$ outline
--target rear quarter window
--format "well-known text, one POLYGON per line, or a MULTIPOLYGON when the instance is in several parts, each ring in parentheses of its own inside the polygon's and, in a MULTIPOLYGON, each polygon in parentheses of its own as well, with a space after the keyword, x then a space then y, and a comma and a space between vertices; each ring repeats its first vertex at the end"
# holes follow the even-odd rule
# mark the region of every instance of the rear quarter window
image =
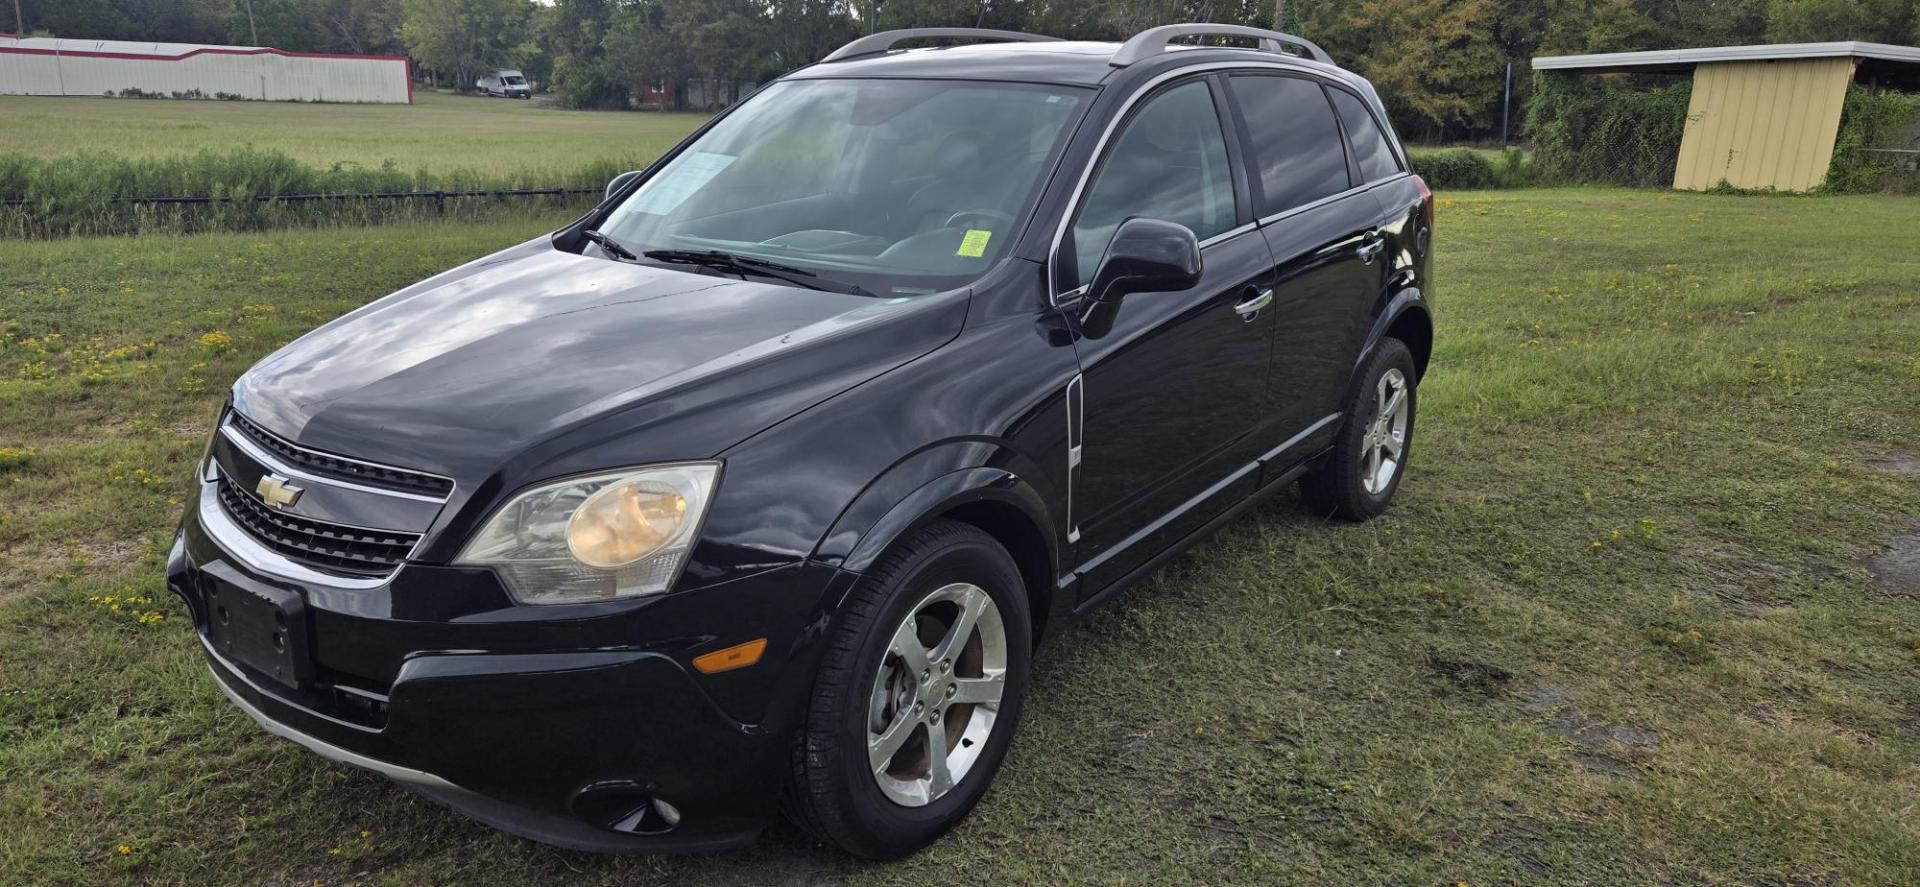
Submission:
POLYGON ((1361 175, 1366 182, 1379 181, 1404 171, 1380 127, 1365 103, 1353 94, 1342 89, 1334 88, 1329 90, 1359 167, 1361 175))
POLYGON ((1262 217, 1278 214, 1337 194, 1350 188, 1349 175, 1338 122, 1321 86, 1315 81, 1297 77, 1260 74, 1236 74, 1231 76, 1231 89, 1249 135, 1254 178, 1259 182, 1263 198, 1259 211, 1262 217))

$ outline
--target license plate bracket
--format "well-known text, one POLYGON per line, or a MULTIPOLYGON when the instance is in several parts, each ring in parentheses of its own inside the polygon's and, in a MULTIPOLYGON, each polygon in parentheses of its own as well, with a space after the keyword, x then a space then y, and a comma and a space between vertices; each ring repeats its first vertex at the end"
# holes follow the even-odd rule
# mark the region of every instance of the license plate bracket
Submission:
POLYGON ((285 686, 298 688, 312 679, 312 663, 308 652, 307 615, 303 598, 293 591, 250 583, 233 582, 209 575, 203 580, 207 637, 213 649, 228 660, 251 667, 285 686))

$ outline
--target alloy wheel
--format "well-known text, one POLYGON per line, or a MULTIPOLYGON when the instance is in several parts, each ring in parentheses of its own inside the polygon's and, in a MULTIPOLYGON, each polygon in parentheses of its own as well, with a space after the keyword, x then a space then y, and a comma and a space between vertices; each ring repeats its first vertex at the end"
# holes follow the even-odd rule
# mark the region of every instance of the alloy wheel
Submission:
POLYGON ((963 780, 979 758, 996 721, 1004 689, 1008 662, 1007 633, 997 605, 984 589, 969 583, 952 583, 933 590, 914 606, 894 631, 873 683, 866 736, 871 773, 883 794, 894 803, 910 807, 924 806, 944 796, 963 780))
POLYGON ((1410 414, 1407 377, 1397 368, 1388 368, 1380 377, 1376 390, 1376 409, 1372 420, 1362 437, 1360 467, 1362 488, 1370 495, 1379 495, 1390 487, 1401 464, 1406 445, 1410 414))

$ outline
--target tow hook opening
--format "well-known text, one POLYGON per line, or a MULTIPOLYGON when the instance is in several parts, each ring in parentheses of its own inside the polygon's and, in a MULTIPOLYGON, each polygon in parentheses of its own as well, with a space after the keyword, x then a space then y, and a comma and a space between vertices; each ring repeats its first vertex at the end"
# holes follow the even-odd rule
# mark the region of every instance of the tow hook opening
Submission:
POLYGON ((592 784, 578 793, 572 798, 571 809, 576 816, 598 827, 622 834, 641 835, 659 835, 673 830, 681 822, 681 812, 675 805, 653 794, 648 786, 628 781, 617 781, 592 784))

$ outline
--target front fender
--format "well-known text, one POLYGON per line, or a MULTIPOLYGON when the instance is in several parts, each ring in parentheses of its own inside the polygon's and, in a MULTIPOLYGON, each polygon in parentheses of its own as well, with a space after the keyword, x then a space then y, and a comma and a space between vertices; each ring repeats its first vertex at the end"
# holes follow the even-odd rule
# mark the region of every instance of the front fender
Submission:
POLYGON ((815 550, 813 560, 854 572, 865 572, 890 545, 938 516, 967 503, 990 501, 1016 508, 1038 530, 1046 546, 1049 564, 1057 571, 1060 545, 1058 523, 1047 504, 1052 498, 1046 476, 1031 459, 995 440, 955 441, 921 451, 897 463, 863 490, 836 520, 815 550))

